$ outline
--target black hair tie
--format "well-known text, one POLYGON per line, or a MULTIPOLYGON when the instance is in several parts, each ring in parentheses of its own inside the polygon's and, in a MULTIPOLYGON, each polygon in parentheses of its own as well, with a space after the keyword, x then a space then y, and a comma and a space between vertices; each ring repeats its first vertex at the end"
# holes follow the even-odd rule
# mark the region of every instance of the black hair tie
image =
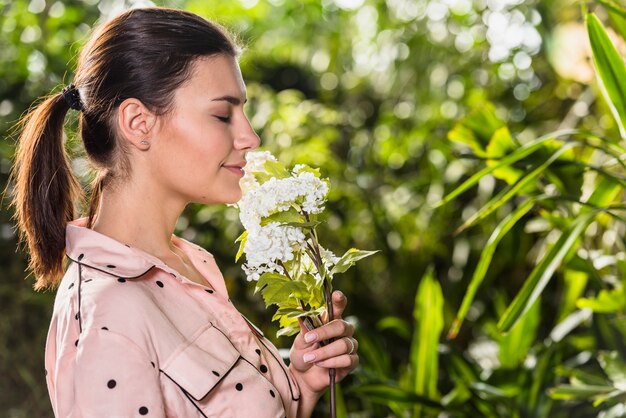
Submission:
POLYGON ((80 94, 78 90, 74 84, 70 84, 63 89, 62 92, 63 97, 70 108, 78 111, 82 110, 82 104, 80 98, 80 94))

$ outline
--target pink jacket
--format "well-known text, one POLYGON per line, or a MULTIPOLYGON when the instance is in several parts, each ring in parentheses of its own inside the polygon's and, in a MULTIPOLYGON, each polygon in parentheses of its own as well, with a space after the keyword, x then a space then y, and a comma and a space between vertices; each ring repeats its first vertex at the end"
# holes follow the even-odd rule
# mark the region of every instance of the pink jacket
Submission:
POLYGON ((240 314, 230 301, 224 280, 211 254, 184 239, 172 235, 172 243, 185 252, 211 286, 202 286, 185 278, 155 257, 85 227, 85 218, 68 223, 66 252, 71 262, 57 292, 46 348, 45 362, 48 389, 56 417, 222 417, 271 418, 296 417, 300 390, 275 347, 240 314))

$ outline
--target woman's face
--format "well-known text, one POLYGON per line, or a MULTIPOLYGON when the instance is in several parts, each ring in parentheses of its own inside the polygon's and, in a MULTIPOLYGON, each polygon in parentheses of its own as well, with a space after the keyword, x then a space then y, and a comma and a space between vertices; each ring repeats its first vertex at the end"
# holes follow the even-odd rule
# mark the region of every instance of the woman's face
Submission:
POLYGON ((245 163, 245 153, 259 147, 259 138, 252 128, 243 110, 246 99, 245 85, 236 59, 227 55, 222 54, 199 59, 195 62, 191 78, 175 91, 173 111, 160 120, 150 151, 156 152, 152 176, 156 177, 167 193, 178 195, 187 202, 206 203, 236 203, 241 197, 239 181, 243 174, 242 167, 245 163))

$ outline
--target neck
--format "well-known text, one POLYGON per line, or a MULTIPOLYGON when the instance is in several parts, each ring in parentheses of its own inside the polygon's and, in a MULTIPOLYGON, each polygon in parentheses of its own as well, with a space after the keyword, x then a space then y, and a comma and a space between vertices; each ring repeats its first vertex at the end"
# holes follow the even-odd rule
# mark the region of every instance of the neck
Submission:
POLYGON ((118 241, 140 249, 159 258, 166 259, 176 252, 171 239, 177 220, 186 204, 180 197, 176 198, 166 191, 155 189, 153 182, 132 181, 105 188, 102 192, 98 213, 93 226, 94 230, 118 241))

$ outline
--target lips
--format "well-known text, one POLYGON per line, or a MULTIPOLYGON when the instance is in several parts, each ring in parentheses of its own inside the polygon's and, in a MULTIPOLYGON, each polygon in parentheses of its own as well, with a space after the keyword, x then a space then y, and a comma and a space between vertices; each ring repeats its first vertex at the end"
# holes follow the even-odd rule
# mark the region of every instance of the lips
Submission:
POLYGON ((243 168, 246 164, 245 160, 237 163, 229 164, 224 164, 223 167, 234 173, 242 176, 244 174, 243 169, 243 168))
POLYGON ((240 162, 228 164, 224 164, 223 166, 227 168, 233 168, 244 169, 242 168, 246 165, 246 161, 240 161, 240 162))

